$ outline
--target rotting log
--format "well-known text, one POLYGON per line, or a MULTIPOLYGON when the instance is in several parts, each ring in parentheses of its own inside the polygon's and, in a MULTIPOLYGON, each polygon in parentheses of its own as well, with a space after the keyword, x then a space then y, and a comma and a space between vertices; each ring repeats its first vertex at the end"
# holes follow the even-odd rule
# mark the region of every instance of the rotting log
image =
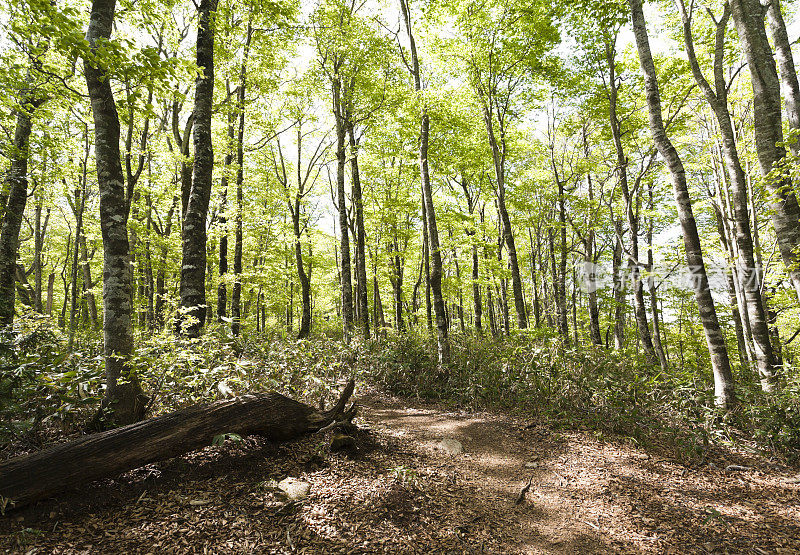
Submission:
POLYGON ((355 412, 354 406, 345 411, 346 404, 354 391, 354 381, 350 379, 337 402, 329 411, 322 411, 274 392, 246 395, 205 405, 197 405, 115 429, 90 435, 0 463, 0 510, 20 507, 84 483, 115 476, 150 463, 175 457, 212 444, 213 437, 220 434, 258 435, 274 441, 284 441, 309 433, 316 432, 337 421, 351 419, 355 412))

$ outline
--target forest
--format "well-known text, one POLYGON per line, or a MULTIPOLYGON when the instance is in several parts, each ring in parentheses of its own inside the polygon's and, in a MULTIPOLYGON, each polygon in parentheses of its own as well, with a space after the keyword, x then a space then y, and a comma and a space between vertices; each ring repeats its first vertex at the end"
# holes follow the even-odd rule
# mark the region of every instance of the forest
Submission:
POLYGON ((531 0, 0 0, 0 386, 0 549, 5 552, 526 553, 793 553, 800 550, 800 87, 794 57, 800 30, 795 4, 773 0, 531 0))

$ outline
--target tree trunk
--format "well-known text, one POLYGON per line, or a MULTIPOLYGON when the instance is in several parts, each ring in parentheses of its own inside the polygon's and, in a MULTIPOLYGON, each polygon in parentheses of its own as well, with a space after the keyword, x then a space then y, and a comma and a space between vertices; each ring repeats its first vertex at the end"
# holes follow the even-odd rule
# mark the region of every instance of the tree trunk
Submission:
MULTIPOLYGON (((725 31, 731 12, 729 7, 742 0, 737 0, 725 5, 723 15, 717 24, 715 46, 714 75, 714 89, 705 79, 696 58, 691 29, 691 18, 683 4, 679 3, 683 24, 684 41, 694 77, 714 112, 722 137, 722 152, 731 186, 733 190, 735 231, 736 242, 739 253, 739 266, 736 270, 740 277, 747 307, 747 314, 763 391, 772 391, 775 386, 776 363, 769 335, 761 289, 761 277, 756 267, 749 218, 746 177, 740 161, 728 106, 728 91, 723 70, 725 31)), ((761 71, 756 71, 763 79, 770 70, 766 67, 761 71)), ((780 128, 780 106, 778 105, 778 125, 780 128)), ((795 228, 799 231, 797 218, 794 219, 795 228)), ((725 231, 721 228, 720 234, 725 239, 725 231)), ((725 224, 719 217, 720 228, 725 224)), ((760 116, 756 107, 756 119, 760 116)), ((720 187, 720 197, 724 196, 720 187)), ((755 80, 753 85, 755 93, 756 87, 755 80)), ((755 99, 755 106, 760 104, 755 99)), ((759 124, 756 120, 757 133, 759 124)))
POLYGON ((81 254, 81 259, 83 290, 88 309, 91 324, 94 328, 98 328, 99 321, 98 314, 97 305, 94 293, 92 291, 94 284, 91 273, 91 269, 85 235, 81 233, 79 243, 81 254))
POLYGON ((352 200, 355 216, 356 262, 358 312, 363 335, 365 339, 370 339, 370 329, 368 305, 366 270, 364 214, 363 208, 362 193, 358 163, 358 150, 359 146, 356 140, 353 122, 348 122, 347 129, 351 153, 350 164, 351 162, 352 200))
POLYGON ((8 191, 8 199, 4 207, 4 213, 0 230, 0 328, 10 326, 13 322, 14 314, 16 262, 19 248, 19 235, 28 195, 28 174, 29 140, 32 129, 31 115, 43 101, 32 97, 28 91, 22 91, 20 105, 16 109, 16 127, 10 155, 11 160, 4 186, 8 191))
POLYGON ((518 326, 521 330, 527 328, 527 318, 522 291, 522 284, 517 257, 517 253, 509 214, 506 206, 505 197, 505 139, 501 137, 503 145, 499 145, 495 135, 491 110, 484 103, 484 120, 492 153, 497 184, 497 191, 498 211, 502 224, 503 235, 508 252, 509 263, 511 268, 512 284, 518 326))
POLYGON ((228 172, 233 160, 233 154, 232 150, 235 138, 236 111, 232 109, 228 116, 226 153, 223 164, 221 183, 219 224, 222 230, 219 242, 219 283, 217 289, 217 315, 220 322, 228 316, 227 304, 228 296, 226 278, 228 271, 228 223, 226 213, 229 181, 228 172))
POLYGON ((315 432, 338 420, 351 419, 355 413, 353 407, 345 412, 345 406, 353 391, 354 385, 352 379, 344 389, 341 397, 331 410, 323 412, 274 392, 247 395, 206 405, 197 405, 112 430, 93 434, 28 455, 10 459, 0 464, 0 496, 17 508, 87 482, 114 476, 150 463, 175 457, 212 444, 213 438, 219 434, 259 435, 274 441, 284 441, 305 434, 315 432))
MULTIPOLYGON (((124 425, 143 419, 146 402, 138 378, 129 365, 129 358, 133 351, 132 314, 132 289, 127 222, 130 208, 126 198, 120 151, 120 125, 109 77, 103 69, 94 66, 90 60, 84 60, 84 68, 95 127, 95 154, 100 195, 100 220, 104 250, 103 274, 104 336, 104 349, 106 361, 106 387, 102 407, 114 423, 124 425)), ((110 39, 115 12, 115 0, 93 0, 86 37, 92 51, 96 51, 98 40, 104 42, 110 39)))
POLYGON ((55 273, 51 271, 48 277, 47 294, 46 301, 45 312, 48 316, 52 316, 53 300, 54 295, 54 291, 55 273))
POLYGON ((678 212, 684 237, 684 243, 688 265, 692 274, 695 294, 710 356, 714 376, 716 404, 723 409, 730 409, 735 402, 734 381, 730 366, 726 344, 717 316, 707 276, 698 232, 688 191, 683 164, 676 150, 666 134, 662 118, 661 102, 655 66, 651 54, 641 0, 629 0, 634 33, 645 83, 645 88, 651 132, 657 149, 666 162, 671 173, 678 212))
POLYGON ((179 333, 191 338, 198 337, 206 319, 206 298, 205 279, 207 260, 207 243, 206 220, 212 185, 214 157, 212 141, 212 126, 214 75, 214 27, 213 16, 217 6, 217 0, 200 0, 196 53, 197 66, 201 69, 196 79, 193 131, 194 161, 192 184, 183 224, 182 259, 180 289, 180 307, 183 312, 179 318, 179 333))
POLYGON ((35 220, 34 243, 34 255, 35 283, 35 308, 37 312, 43 313, 42 294, 43 280, 42 253, 44 245, 44 240, 47 230, 50 214, 49 207, 43 222, 42 219, 42 212, 43 208, 41 198, 36 205, 35 220))
POLYGON ((753 117, 756 149, 762 174, 768 187, 772 193, 772 217, 779 249, 796 293, 800 299, 800 209, 791 178, 781 171, 779 176, 768 176, 785 160, 784 140, 781 115, 781 92, 775 63, 764 25, 764 9, 758 0, 731 0, 729 4, 739 39, 750 70, 753 93, 753 117))
POLYGON ((556 179, 558 187, 559 239, 560 237, 558 271, 556 272, 554 267, 554 276, 557 280, 556 295, 559 329, 562 339, 566 345, 570 345, 566 295, 567 244, 566 237, 566 214, 564 182, 556 175, 556 179))
POLYGON ((343 334, 345 342, 349 342, 352 336, 353 320, 353 297, 351 264, 345 184, 346 146, 346 136, 347 132, 345 112, 342 102, 343 93, 347 93, 343 86, 341 77, 337 73, 332 80, 332 88, 333 110, 336 121, 336 155, 337 159, 336 190, 338 209, 338 216, 340 231, 341 281, 340 279, 343 334))
MULTIPOLYGON (((450 363, 450 347, 448 335, 448 326, 442 290, 442 259, 440 249, 438 229, 430 181, 428 157, 430 122, 427 108, 423 107, 420 119, 419 148, 419 163, 425 218, 427 225, 427 236, 430 255, 430 271, 429 282, 433 296, 433 307, 436 320, 438 353, 438 360, 441 368, 450 363)), ((407 0, 401 0, 401 6, 410 43, 411 61, 411 74, 414 80, 415 90, 419 93, 423 90, 416 45, 411 26, 411 13, 407 0)))
POLYGON ((647 253, 647 264, 646 269, 649 275, 647 279, 653 324, 653 342, 655 351, 658 357, 660 367, 664 373, 669 369, 664 346, 661 337, 661 327, 659 314, 657 288, 653 274, 654 261, 653 256, 653 235, 654 219, 652 215, 654 213, 653 184, 651 181, 648 185, 648 205, 651 215, 648 219, 647 236, 646 236, 648 248, 647 253))
POLYGON ((620 350, 624 348, 625 323, 626 302, 625 301, 625 280, 622 265, 622 255, 623 251, 622 242, 622 223, 614 214, 612 209, 610 216, 613 221, 615 236, 612 258, 613 288, 613 311, 614 331, 615 349, 620 350))
MULTIPOLYGON (((800 129, 800 86, 797 75, 790 43, 782 13, 781 5, 779 0, 770 0, 767 6, 767 16, 774 44, 783 91, 785 106, 790 129, 800 129)), ((800 154, 800 143, 796 140, 790 143, 790 148, 795 155, 800 154)))
MULTIPOLYGON (((587 269, 592 273, 586 278, 585 287, 587 292, 590 323, 590 338, 593 345, 598 346, 602 345, 602 338, 600 328, 599 311, 597 299, 597 284, 595 272, 595 239, 594 221, 589 222, 590 227, 587 233, 585 249, 586 253, 585 258, 587 269)), ((587 177, 588 195, 590 206, 594 204, 594 192, 591 174, 587 172, 587 177)), ((585 132, 584 133, 584 151, 588 160, 589 154, 588 144, 585 132)))
MULTIPOLYGON (((83 217, 85 210, 85 203, 87 180, 87 167, 85 164, 82 178, 80 178, 80 186, 74 190, 74 198, 72 207, 75 215, 76 231, 76 240, 73 245, 71 275, 70 287, 71 291, 70 295, 71 301, 70 310, 69 327, 68 350, 72 352, 74 344, 74 339, 77 325, 78 295, 78 269, 80 246, 83 235, 83 217)), ((88 137, 87 139, 86 153, 88 157, 88 137)))
POLYGON ((617 159, 617 169, 618 177, 625 203, 625 211, 629 228, 630 242, 629 261, 630 279, 634 289, 634 315, 640 339, 644 348, 646 361, 653 366, 658 362, 648 325, 644 297, 643 284, 640 278, 640 268, 638 238, 639 223, 638 216, 634 210, 638 201, 638 190, 631 191, 628 184, 627 160, 622 143, 622 131, 617 111, 617 101, 619 84, 616 74, 616 63, 613 44, 606 43, 606 56, 609 74, 608 92, 609 96, 609 118, 617 159))
POLYGON ((237 99, 237 108, 238 124, 236 140, 236 163, 237 167, 236 182, 235 242, 234 251, 234 281, 231 299, 231 331, 234 336, 239 336, 241 327, 241 276, 243 269, 242 263, 243 245, 243 208, 244 136, 247 65, 252 37, 252 27, 249 21, 240 72, 240 81, 237 99))
POLYGON ((433 319, 432 315, 433 311, 431 297, 430 264, 430 255, 427 210, 422 189, 420 189, 421 195, 423 229, 422 230, 422 257, 423 261, 422 268, 424 269, 425 281, 425 295, 426 317, 427 328, 429 331, 433 329, 433 319))

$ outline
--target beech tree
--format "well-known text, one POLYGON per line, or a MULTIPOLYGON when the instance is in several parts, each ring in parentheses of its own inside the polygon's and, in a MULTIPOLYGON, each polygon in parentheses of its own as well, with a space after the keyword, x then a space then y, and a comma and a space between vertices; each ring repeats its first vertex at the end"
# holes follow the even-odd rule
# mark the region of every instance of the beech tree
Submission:
POLYGON ((724 337, 721 330, 710 289, 699 236, 686 181, 685 171, 679 154, 666 134, 662 117, 662 112, 656 68, 652 57, 641 0, 629 0, 633 29, 645 83, 645 89, 651 130, 655 144, 668 166, 672 177, 674 192, 682 229, 687 263, 694 277, 694 291, 710 354, 715 384, 715 396, 717 405, 723 408, 730 408, 735 402, 734 382, 724 337))
POLYGON ((111 420, 119 424, 128 424, 139 420, 144 416, 147 398, 143 395, 138 377, 128 364, 133 348, 132 282, 127 224, 130 207, 129 200, 126 196, 125 179, 122 171, 120 149, 120 123, 108 73, 99 46, 107 43, 111 36, 116 6, 115 0, 94 0, 92 6, 89 24, 86 35, 91 50, 84 60, 84 72, 91 102, 95 131, 95 156, 100 197, 100 220, 102 231, 104 252, 103 275, 103 323, 106 370, 106 387, 103 406, 112 415, 111 420))
POLYGON ((196 57, 199 72, 196 80, 192 132, 194 148, 193 174, 182 225, 183 241, 180 292, 182 313, 178 320, 179 332, 189 337, 197 337, 206 320, 206 246, 207 242, 206 221, 211 192, 214 160, 211 123, 213 108, 214 80, 214 17, 217 7, 217 0, 202 0, 198 9, 198 23, 196 57))

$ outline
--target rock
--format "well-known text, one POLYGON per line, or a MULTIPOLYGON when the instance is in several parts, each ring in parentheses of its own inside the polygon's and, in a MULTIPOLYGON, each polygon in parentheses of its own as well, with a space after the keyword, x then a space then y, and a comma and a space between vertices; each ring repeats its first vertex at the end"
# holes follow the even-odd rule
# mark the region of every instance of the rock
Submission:
POLYGON ((457 440, 450 438, 445 438, 438 443, 437 448, 442 451, 451 456, 461 455, 464 451, 463 445, 457 440))
POLYGON ((744 466, 731 464, 731 465, 726 466, 725 470, 728 471, 748 471, 752 469, 748 466, 744 466))
POLYGON ((330 445, 330 451, 333 452, 342 450, 347 449, 356 449, 355 440, 352 436, 341 434, 334 434, 331 440, 330 445))
POLYGON ((530 462, 526 462, 523 466, 527 469, 533 469, 538 468, 539 464, 538 462, 532 461, 530 462))
POLYGON ((290 477, 280 481, 278 484, 278 488, 285 493, 290 500, 300 500, 304 499, 309 495, 311 488, 311 484, 307 482, 290 477))

